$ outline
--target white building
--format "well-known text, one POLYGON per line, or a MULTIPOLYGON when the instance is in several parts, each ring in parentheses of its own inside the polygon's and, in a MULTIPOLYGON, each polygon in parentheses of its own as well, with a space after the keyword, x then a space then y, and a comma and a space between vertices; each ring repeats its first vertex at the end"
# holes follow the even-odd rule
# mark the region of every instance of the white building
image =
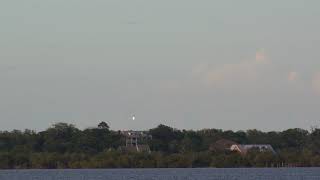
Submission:
POLYGON ((122 131, 121 133, 125 138, 125 146, 121 146, 119 149, 119 150, 127 152, 151 152, 150 149, 151 148, 147 145, 147 141, 152 139, 152 136, 143 131, 122 131))
POLYGON ((230 147, 231 152, 232 151, 235 151, 241 153, 243 155, 245 155, 249 150, 253 150, 254 149, 259 151, 260 152, 267 152, 267 151, 271 152, 275 154, 275 152, 272 146, 268 144, 259 144, 245 145, 235 144, 230 147))

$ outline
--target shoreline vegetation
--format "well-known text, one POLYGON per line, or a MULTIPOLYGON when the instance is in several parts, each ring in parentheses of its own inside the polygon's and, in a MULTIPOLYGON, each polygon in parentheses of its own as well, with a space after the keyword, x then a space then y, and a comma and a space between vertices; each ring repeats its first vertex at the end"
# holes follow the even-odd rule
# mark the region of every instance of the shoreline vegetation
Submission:
POLYGON ((196 131, 190 130, 180 130, 172 128, 168 126, 162 125, 144 132, 153 138, 143 140, 143 145, 149 147, 150 151, 137 152, 131 151, 124 151, 120 149, 126 144, 126 140, 121 131, 115 131, 110 129, 108 123, 102 122, 95 128, 80 130, 71 124, 59 123, 53 125, 45 131, 39 132, 28 130, 21 131, 17 130, 0 132, 0 169, 82 169, 117 168, 207 168, 211 167, 220 168, 272 167, 320 167, 320 129, 315 128, 310 131, 298 128, 277 132, 273 131, 269 132, 263 132, 258 130, 238 131, 226 131, 218 129, 205 129, 196 131), (269 144, 274 148, 275 153, 266 151, 262 152, 253 149, 244 155, 237 152, 226 150, 222 142, 234 142, 238 144, 269 144))

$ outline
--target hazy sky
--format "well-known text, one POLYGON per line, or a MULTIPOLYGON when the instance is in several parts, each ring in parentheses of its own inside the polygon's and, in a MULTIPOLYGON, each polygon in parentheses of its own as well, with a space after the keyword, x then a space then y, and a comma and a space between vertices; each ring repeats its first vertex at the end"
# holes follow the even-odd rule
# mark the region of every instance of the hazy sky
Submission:
POLYGON ((149 129, 161 123, 183 129, 217 128, 238 130, 255 128, 263 130, 279 130, 296 127, 309 129, 311 125, 320 125, 320 0, 270 0, 266 1, 248 0, 219 1, 213 0, 50 0, 1 0, 0 8, 0 130, 7 130, 28 128, 38 130, 44 129, 56 122, 64 122, 76 124, 80 128, 94 126, 100 121, 107 121, 113 129, 149 129), (136 114, 136 121, 129 120, 132 114, 136 114))

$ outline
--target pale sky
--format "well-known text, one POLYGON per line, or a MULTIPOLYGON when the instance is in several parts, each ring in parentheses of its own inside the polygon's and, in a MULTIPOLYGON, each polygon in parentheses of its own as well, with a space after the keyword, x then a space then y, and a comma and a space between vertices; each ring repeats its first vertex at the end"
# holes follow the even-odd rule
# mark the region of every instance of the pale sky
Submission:
POLYGON ((243 130, 255 128, 262 130, 280 130, 298 127, 308 129, 314 125, 320 125, 320 0, 270 0, 266 1, 248 0, 199 0, 27 0, 2 0, 0 7, 0 130, 25 129, 43 130, 56 122, 72 123, 81 128, 95 126, 101 121, 107 121, 113 129, 150 129, 161 123, 181 129, 223 128, 221 129, 243 130), (136 121, 131 121, 132 114, 136 114, 136 121))

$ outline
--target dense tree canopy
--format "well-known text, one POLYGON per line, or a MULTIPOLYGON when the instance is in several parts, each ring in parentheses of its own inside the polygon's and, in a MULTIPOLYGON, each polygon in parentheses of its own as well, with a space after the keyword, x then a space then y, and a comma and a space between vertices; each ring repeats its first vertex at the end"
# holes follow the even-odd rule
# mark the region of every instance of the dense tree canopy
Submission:
POLYGON ((258 167, 286 165, 305 166, 320 166, 320 129, 314 129, 311 131, 300 129, 290 129, 280 132, 263 132, 258 130, 238 131, 225 131, 218 129, 205 129, 197 131, 189 130, 178 130, 165 125, 162 125, 145 132, 153 136, 146 142, 151 148, 152 153, 139 153, 118 151, 118 147, 125 145, 124 138, 119 131, 110 130, 109 126, 106 122, 102 122, 95 128, 81 130, 70 124, 60 123, 55 124, 46 130, 41 132, 37 132, 29 130, 21 131, 17 130, 0 132, 0 168, 4 169, 9 168, 151 168, 156 167, 160 168, 169 167, 258 167), (276 155, 269 152, 263 152, 251 151, 245 156, 234 152, 224 151, 209 150, 209 147, 217 141, 222 139, 226 139, 241 144, 271 144, 275 149, 277 153, 276 155))

